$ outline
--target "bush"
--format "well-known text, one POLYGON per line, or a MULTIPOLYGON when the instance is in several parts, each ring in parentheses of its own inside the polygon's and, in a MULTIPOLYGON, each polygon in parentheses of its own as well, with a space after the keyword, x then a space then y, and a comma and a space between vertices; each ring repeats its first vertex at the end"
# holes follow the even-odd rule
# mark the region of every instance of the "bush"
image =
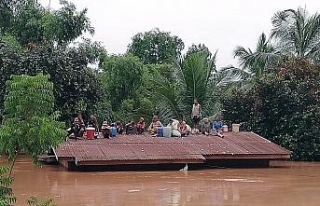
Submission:
POLYGON ((319 139, 320 129, 318 126, 320 123, 320 91, 317 89, 320 88, 320 66, 314 66, 303 60, 298 60, 289 63, 282 69, 282 73, 270 72, 260 79, 256 80, 253 90, 248 93, 241 92, 235 93, 229 96, 222 98, 222 103, 224 111, 223 114, 225 119, 230 122, 234 122, 239 121, 251 124, 253 131, 266 138, 292 151, 294 160, 320 160, 320 137, 319 139))

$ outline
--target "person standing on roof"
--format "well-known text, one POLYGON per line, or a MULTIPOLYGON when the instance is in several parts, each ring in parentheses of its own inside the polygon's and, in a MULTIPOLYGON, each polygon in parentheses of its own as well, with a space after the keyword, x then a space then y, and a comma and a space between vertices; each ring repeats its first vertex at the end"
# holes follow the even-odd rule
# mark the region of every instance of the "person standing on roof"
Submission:
POLYGON ((193 133, 199 133, 199 124, 201 117, 202 110, 201 106, 196 98, 195 97, 194 102, 192 108, 191 118, 193 122, 193 133))

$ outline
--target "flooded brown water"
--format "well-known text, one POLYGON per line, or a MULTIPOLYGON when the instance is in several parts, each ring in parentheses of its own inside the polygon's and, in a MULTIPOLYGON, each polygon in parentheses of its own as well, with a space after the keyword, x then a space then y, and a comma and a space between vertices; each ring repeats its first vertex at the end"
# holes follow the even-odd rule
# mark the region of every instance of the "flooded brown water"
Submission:
MULTIPOLYGON (((16 205, 26 205, 25 200, 31 195, 43 198, 53 198, 58 206, 141 206, 195 206, 204 205, 235 206, 317 206, 320 202, 320 163, 272 162, 275 167, 259 169, 208 169, 183 172, 177 171, 149 172, 69 172, 58 166, 45 166, 41 168, 34 166, 28 158, 19 158, 14 169, 15 181, 13 187, 18 201, 16 205)), ((3 158, 0 164, 4 163, 3 158)))

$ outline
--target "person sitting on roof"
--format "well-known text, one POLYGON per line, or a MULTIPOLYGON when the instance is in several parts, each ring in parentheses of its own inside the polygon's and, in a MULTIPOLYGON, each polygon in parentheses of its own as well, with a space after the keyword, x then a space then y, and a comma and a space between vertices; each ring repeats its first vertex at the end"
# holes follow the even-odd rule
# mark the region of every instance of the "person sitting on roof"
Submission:
POLYGON ((152 135, 156 135, 157 133, 157 131, 159 127, 163 127, 163 124, 159 121, 158 116, 155 115, 153 118, 151 123, 148 129, 152 135))
POLYGON ((181 119, 179 119, 178 128, 179 133, 180 131, 181 137, 184 137, 188 135, 189 133, 188 128, 186 122, 181 119))
POLYGON ((122 134, 124 130, 124 128, 122 122, 118 120, 118 121, 115 122, 115 123, 117 130, 117 134, 122 134))
POLYGON ((83 137, 85 129, 85 125, 83 120, 81 114, 78 114, 78 116, 74 118, 74 123, 73 121, 72 129, 73 133, 76 138, 83 137))
POLYGON ((184 121, 183 120, 183 124, 185 124, 187 136, 188 135, 192 133, 192 129, 190 125, 189 125, 184 121))
POLYGON ((137 133, 139 134, 143 134, 144 133, 146 124, 144 119, 142 116, 137 124, 137 133))
POLYGON ((99 127, 96 117, 94 115, 90 115, 90 117, 87 124, 88 127, 94 127, 96 132, 99 132, 99 127))
POLYGON ((225 136, 222 134, 222 129, 223 123, 220 117, 218 115, 213 123, 213 128, 212 126, 213 133, 214 133, 218 136, 222 138, 225 136))
POLYGON ((70 128, 67 129, 67 139, 65 140, 72 139, 76 139, 79 137, 77 137, 79 134, 78 127, 79 123, 77 119, 75 117, 70 128))
POLYGON ((110 129, 110 137, 114 138, 115 137, 117 136, 117 128, 115 124, 116 123, 112 123, 110 129))
POLYGON ((126 127, 126 133, 127 135, 132 134, 137 134, 137 126, 135 124, 134 120, 132 120, 127 124, 126 125, 125 129, 126 127))
POLYGON ((81 127, 85 127, 85 124, 81 114, 77 114, 79 115, 76 117, 78 120, 81 127))
POLYGON ((208 118, 204 118, 203 121, 203 123, 201 125, 201 133, 205 135, 209 135, 211 132, 211 127, 210 120, 208 118))
POLYGON ((169 122, 170 123, 166 126, 171 128, 171 133, 172 137, 181 137, 181 134, 178 130, 178 122, 173 121, 173 119, 170 119, 169 122))
POLYGON ((101 129, 102 137, 105 138, 110 138, 111 128, 108 123, 107 121, 103 121, 101 129))

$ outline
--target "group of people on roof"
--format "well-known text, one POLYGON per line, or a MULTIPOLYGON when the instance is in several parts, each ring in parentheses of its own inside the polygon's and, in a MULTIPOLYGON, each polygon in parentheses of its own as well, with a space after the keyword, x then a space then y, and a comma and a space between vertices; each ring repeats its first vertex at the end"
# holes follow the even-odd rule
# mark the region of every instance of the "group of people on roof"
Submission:
POLYGON ((117 134, 124 134, 128 135, 132 134, 139 135, 148 132, 154 137, 159 136, 158 129, 165 127, 170 128, 171 134, 170 136, 177 137, 185 137, 191 134, 201 134, 208 135, 213 134, 223 138, 222 129, 223 123, 220 117, 217 117, 214 122, 210 122, 209 118, 205 118, 201 121, 201 106, 196 98, 192 107, 191 117, 193 124, 193 129, 181 118, 177 120, 175 119, 170 119, 167 125, 163 125, 158 116, 159 115, 154 115, 150 124, 146 129, 146 122, 142 116, 137 123, 133 120, 125 124, 120 121, 118 121, 111 123, 107 121, 103 121, 100 128, 96 117, 91 114, 86 124, 80 114, 76 117, 74 119, 72 126, 68 130, 68 138, 81 138, 85 136, 86 128, 90 127, 95 129, 97 138, 111 138, 116 137, 117 134))

